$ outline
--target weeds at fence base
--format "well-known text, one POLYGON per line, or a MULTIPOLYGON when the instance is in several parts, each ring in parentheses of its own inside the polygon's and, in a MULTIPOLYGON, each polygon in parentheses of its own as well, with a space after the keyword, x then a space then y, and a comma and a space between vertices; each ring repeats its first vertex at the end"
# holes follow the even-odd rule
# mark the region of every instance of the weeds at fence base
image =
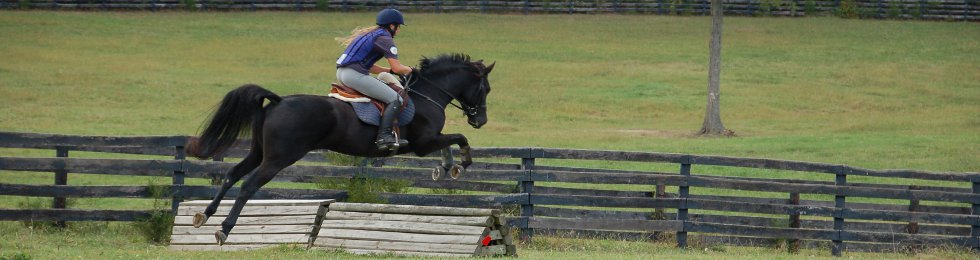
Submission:
POLYGON ((9 255, 0 255, 0 260, 29 260, 33 258, 30 255, 20 252, 7 256, 9 255))
MULTIPOLYGON (((25 209, 51 209, 51 198, 26 198, 18 203, 18 208, 25 209)), ((26 220, 22 220, 21 223, 26 227, 34 229, 44 229, 57 226, 57 222, 53 221, 42 221, 26 220)), ((72 208, 76 204, 76 200, 73 198, 67 198, 65 201, 65 208, 72 208)))
POLYGON ((171 236, 172 226, 174 219, 174 215, 168 211, 154 211, 150 216, 140 219, 133 224, 148 241, 155 244, 162 245, 168 244, 171 236))

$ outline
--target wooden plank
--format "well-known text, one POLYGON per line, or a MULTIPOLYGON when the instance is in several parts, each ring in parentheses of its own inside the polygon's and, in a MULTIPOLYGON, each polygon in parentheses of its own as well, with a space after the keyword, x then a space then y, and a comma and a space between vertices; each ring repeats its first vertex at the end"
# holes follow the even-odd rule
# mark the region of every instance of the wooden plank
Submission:
POLYGON ((88 198, 122 197, 135 198, 143 198, 152 196, 147 186, 77 186, 55 185, 35 185, 13 184, 4 184, 0 183, 0 195, 27 196, 39 197, 88 198))
POLYGON ((224 245, 220 246, 216 245, 207 245, 200 244, 196 245, 170 245, 169 249, 173 250, 186 251, 233 251, 252 250, 265 248, 277 246, 276 244, 257 244, 235 245, 224 245))
POLYGON ((570 218, 603 219, 620 219, 643 220, 653 220, 653 212, 624 211, 594 210, 575 209, 540 206, 536 205, 534 209, 534 215, 547 217, 570 218))
POLYGON ((331 210, 325 214, 324 219, 327 220, 371 220, 394 221, 411 222, 441 224, 458 225, 472 226, 489 227, 493 224, 491 217, 487 216, 449 216, 427 215, 390 214, 380 213, 354 212, 350 212, 331 210))
MULTIPOLYGON (((239 236, 229 235, 225 243, 226 244, 281 244, 285 243, 300 244, 308 243, 310 235, 308 234, 244 234, 239 236)), ((211 234, 201 235, 172 235, 170 244, 216 244, 216 240, 213 231, 211 234)))
POLYGON ((441 224, 417 223, 409 222, 387 221, 361 220, 322 220, 321 229, 354 229, 361 230, 384 231, 430 234, 448 234, 459 235, 484 234, 488 229, 484 227, 479 227, 441 224))
POLYGON ((570 205, 581 206, 604 207, 618 207, 641 208, 678 208, 685 199, 679 198, 648 198, 626 197, 605 197, 593 196, 563 195, 533 194, 530 196, 531 204, 538 205, 570 205))
MULTIPOLYGON (((334 199, 332 200, 348 198, 347 192, 342 190, 301 189, 266 188, 262 188, 251 198, 254 200, 279 199, 334 199)), ((217 192, 220 187, 212 186, 183 186, 182 194, 187 198, 212 198, 217 192)), ((224 198, 232 199, 236 198, 240 191, 240 187, 233 187, 227 191, 224 198)), ((187 176, 191 177, 192 173, 187 176)))
POLYGON ((0 209, 0 220, 44 221, 135 221, 149 217, 153 212, 157 212, 160 210, 93 210, 71 209, 0 209))
POLYGON ((460 181, 430 181, 415 181, 410 185, 413 187, 422 188, 445 189, 492 192, 503 193, 510 193, 516 191, 516 186, 512 184, 504 184, 460 181))
MULTIPOLYGON (((247 206, 242 209, 240 216, 277 216, 300 215, 316 215, 319 207, 311 206, 247 206)), ((185 206, 179 208, 177 214, 180 215, 193 215, 196 213, 205 211, 206 206, 185 206)), ((220 215, 227 215, 232 208, 228 206, 219 206, 215 214, 220 215)))
MULTIPOLYGON (((333 202, 334 200, 327 199, 317 200, 291 200, 286 199, 282 200, 250 200, 246 202, 245 207, 258 206, 312 206, 314 207, 323 205, 327 205, 333 202)), ((209 200, 193 200, 189 201, 180 202, 180 207, 187 206, 208 206, 213 201, 209 200)), ((234 204, 235 200, 223 200, 219 203, 219 207, 224 206, 230 207, 234 204)))
POLYGON ((493 245, 491 246, 484 246, 478 247, 474 255, 475 256, 480 256, 485 257, 490 256, 507 255, 507 245, 493 245))
POLYGON ((365 249, 343 249, 343 250, 354 254, 365 255, 381 255, 381 256, 390 254, 398 256, 421 257, 469 257, 473 254, 462 254, 442 253, 420 252, 398 251, 371 250, 365 249))
POLYGON ((67 170, 72 173, 99 174, 131 175, 144 176, 170 176, 173 171, 180 170, 181 165, 181 161, 177 160, 147 160, 125 159, 90 159, 68 158, 31 158, 9 157, 0 157, 0 170, 23 171, 32 171, 45 172, 59 170, 67 170))
POLYGON ((406 242, 382 241, 355 240, 328 238, 319 238, 314 241, 314 246, 333 248, 356 249, 391 251, 423 252, 440 253, 468 254, 471 255, 475 253, 478 246, 476 243, 470 244, 462 244, 452 243, 448 244, 432 243, 406 242))
POLYGON ((351 203, 334 203, 329 206, 331 211, 371 212, 378 213, 414 214, 423 215, 458 216, 489 216, 495 214, 499 214, 499 210, 485 209, 426 206, 401 205, 383 204, 351 203))
POLYGON ((696 222, 686 222, 684 229, 690 232, 712 233, 739 236, 748 236, 791 239, 809 239, 832 240, 838 240, 839 236, 838 231, 832 230, 819 230, 800 228, 780 228, 736 225, 696 222))
MULTIPOLYGON (((230 235, 267 234, 311 234, 314 228, 312 221, 309 225, 237 225, 232 230, 230 235)), ((195 228, 192 226, 174 226, 172 229, 172 235, 213 235, 215 231, 219 230, 218 226, 204 226, 200 228, 195 228)))
POLYGON ((601 196, 610 197, 654 197, 652 192, 634 191, 603 190, 591 189, 567 188, 554 187, 540 186, 536 186, 534 190, 535 194, 544 194, 567 195, 601 196))
MULTIPOLYGON (((500 230, 490 230, 485 236, 485 237, 488 236, 492 239, 490 240, 499 240, 503 239, 503 237, 500 230)), ((482 238, 481 239, 482 241, 482 238)))
POLYGON ((408 233, 381 231, 359 230, 355 230, 331 228, 332 229, 321 229, 318 235, 319 238, 329 238, 346 239, 363 240, 386 241, 421 242, 428 243, 471 243, 475 245, 480 242, 483 234, 455 235, 444 235, 430 234, 408 233))
POLYGON ((496 195, 431 195, 401 194, 383 193, 378 196, 386 200, 390 203, 395 204, 409 205, 432 206, 436 205, 441 206, 466 207, 500 207, 504 205, 524 204, 528 204, 528 194, 523 193, 496 195))
MULTIPOLYGON (((236 228, 248 225, 298 225, 314 223, 317 215, 298 215, 296 216, 262 217, 240 217, 237 221, 236 228)), ((175 216, 174 226, 192 226, 193 216, 175 216)), ((225 217, 224 215, 214 215, 207 220, 204 226, 220 226, 225 217)))
POLYGON ((0 147, 15 148, 34 148, 40 146, 137 146, 182 146, 186 143, 187 137, 185 136, 123 137, 113 136, 89 136, 35 133, 0 132, 0 147))
POLYGON ((615 220, 609 219, 599 220, 577 219, 555 218, 531 217, 528 224, 532 228, 557 229, 570 228, 588 230, 620 230, 643 231, 681 231, 684 227, 682 221, 672 220, 615 220))

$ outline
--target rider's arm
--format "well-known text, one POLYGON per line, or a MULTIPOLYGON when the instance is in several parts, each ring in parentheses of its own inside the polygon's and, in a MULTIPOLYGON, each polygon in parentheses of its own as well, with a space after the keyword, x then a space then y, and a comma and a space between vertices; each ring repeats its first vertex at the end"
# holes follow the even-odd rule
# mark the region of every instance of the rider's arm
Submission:
POLYGON ((376 64, 372 66, 370 70, 370 73, 374 74, 378 74, 382 72, 388 72, 390 69, 386 67, 384 67, 380 66, 376 64))
POLYGON ((388 63, 391 65, 391 70, 397 74, 406 75, 410 74, 412 72, 412 68, 401 64, 398 59, 394 58, 387 58, 388 63))

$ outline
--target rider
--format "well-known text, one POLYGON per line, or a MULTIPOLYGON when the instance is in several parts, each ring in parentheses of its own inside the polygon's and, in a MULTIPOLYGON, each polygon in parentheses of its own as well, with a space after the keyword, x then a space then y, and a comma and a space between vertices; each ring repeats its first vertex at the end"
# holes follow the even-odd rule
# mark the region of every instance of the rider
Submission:
POLYGON ((398 59, 398 50, 393 39, 400 31, 401 26, 405 24, 403 15, 398 10, 389 8, 381 11, 377 14, 376 21, 377 26, 360 29, 355 29, 350 37, 336 39, 347 47, 344 52, 337 61, 337 79, 343 84, 386 104, 380 122, 378 135, 375 143, 379 149, 386 150, 398 147, 392 130, 393 122, 401 109, 402 101, 400 96, 383 82, 369 75, 373 73, 379 73, 386 72, 406 75, 412 72, 412 68, 401 64, 398 59), (374 64, 383 57, 387 59, 390 69, 374 64))

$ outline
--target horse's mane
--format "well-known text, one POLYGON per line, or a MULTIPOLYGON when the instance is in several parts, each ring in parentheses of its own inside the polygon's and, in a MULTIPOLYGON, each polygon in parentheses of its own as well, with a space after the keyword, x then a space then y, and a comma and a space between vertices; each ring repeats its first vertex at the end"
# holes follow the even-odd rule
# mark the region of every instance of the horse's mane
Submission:
POLYGON ((419 66, 419 72, 428 75, 432 75, 441 74, 451 70, 466 69, 474 73, 478 73, 477 68, 473 63, 470 56, 458 53, 452 54, 442 54, 434 58, 423 57, 420 61, 419 66))

